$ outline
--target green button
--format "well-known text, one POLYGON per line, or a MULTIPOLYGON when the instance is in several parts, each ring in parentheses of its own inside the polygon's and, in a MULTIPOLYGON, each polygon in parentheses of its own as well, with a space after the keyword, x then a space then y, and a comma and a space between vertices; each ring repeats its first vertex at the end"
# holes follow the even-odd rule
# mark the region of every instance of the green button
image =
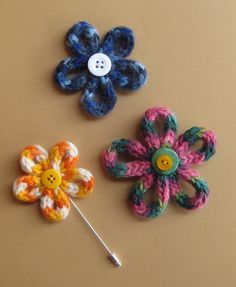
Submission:
POLYGON ((154 154, 152 158, 152 165, 155 170, 159 173, 164 175, 168 175, 174 172, 177 168, 179 164, 179 160, 178 156, 175 151, 169 148, 159 148, 154 154))

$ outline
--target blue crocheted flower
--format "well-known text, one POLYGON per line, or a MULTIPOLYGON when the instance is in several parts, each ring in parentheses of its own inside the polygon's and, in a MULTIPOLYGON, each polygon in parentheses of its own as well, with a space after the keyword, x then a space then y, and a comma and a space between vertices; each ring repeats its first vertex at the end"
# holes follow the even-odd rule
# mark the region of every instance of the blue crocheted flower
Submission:
POLYGON ((134 36, 132 30, 126 27, 117 27, 111 30, 107 33, 101 42, 97 30, 90 24, 86 22, 79 22, 70 28, 66 36, 66 45, 70 48, 74 55, 60 62, 55 72, 55 78, 60 88, 69 92, 75 92, 83 89, 83 94, 81 102, 85 110, 90 114, 94 116, 103 116, 110 112, 116 103, 116 94, 115 89, 130 90, 135 90, 141 87, 146 81, 147 76, 145 67, 141 63, 131 60, 123 59, 130 54, 134 46, 134 36))

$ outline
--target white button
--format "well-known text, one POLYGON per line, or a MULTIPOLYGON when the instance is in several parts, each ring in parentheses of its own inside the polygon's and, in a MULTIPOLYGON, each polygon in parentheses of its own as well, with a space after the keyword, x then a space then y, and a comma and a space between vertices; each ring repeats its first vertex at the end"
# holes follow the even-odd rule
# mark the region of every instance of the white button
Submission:
POLYGON ((111 65, 112 66, 110 58, 106 55, 102 53, 96 53, 89 58, 88 63, 88 68, 89 70, 93 75, 101 77, 107 74, 108 74, 111 69, 111 65))

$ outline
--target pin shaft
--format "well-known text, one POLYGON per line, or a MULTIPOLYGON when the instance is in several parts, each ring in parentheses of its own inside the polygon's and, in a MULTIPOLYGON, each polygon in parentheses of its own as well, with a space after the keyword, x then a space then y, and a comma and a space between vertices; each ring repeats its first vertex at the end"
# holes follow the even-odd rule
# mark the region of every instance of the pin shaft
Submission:
POLYGON ((80 215, 93 233, 97 239, 108 253, 108 257, 114 265, 118 267, 121 266, 121 263, 117 256, 113 253, 102 239, 90 223, 87 219, 83 213, 71 198, 69 196, 69 199, 72 204, 76 210, 80 215))

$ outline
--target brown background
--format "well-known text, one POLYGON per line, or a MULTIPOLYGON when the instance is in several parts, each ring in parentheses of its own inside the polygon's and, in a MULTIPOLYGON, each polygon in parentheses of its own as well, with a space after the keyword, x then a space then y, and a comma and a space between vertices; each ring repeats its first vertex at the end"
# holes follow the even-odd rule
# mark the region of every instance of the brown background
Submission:
POLYGON ((0 56, 1 186, 0 205, 1 209, 0 242, 0 287, 95 286, 99 287, 114 286, 209 287, 236 286, 236 250, 235 243, 236 235, 235 144, 236 80, 236 2, 228 0, 133 1, 103 1, 81 0, 67 1, 18 1, 0 0, 0 17, 1 51, 0 56), (115 181, 105 175, 100 165, 99 154, 112 140, 124 137, 137 137, 138 126, 144 111, 154 105, 168 106, 178 115, 179 133, 194 125, 204 126, 215 131, 218 140, 217 155, 198 169, 208 182, 212 192, 208 206, 197 212, 184 211, 171 203, 163 216, 151 221, 141 221, 134 216, 127 207, 126 198, 134 181, 115 181), (149 80, 147 85, 136 93, 118 96, 118 102, 113 112, 106 117, 98 120, 88 119, 79 108, 80 93, 69 96, 64 95, 53 85, 52 74, 59 61, 68 56, 64 43, 64 35, 71 25, 80 20, 86 20, 96 26, 101 35, 113 27, 124 24, 135 31, 136 45, 131 57, 144 63, 148 70, 149 80), (40 215, 38 203, 30 205, 19 204, 11 195, 12 181, 22 173, 19 169, 19 153, 25 145, 37 143, 49 149, 57 142, 64 139, 72 141, 79 147, 81 158, 79 165, 92 171, 96 178, 96 189, 92 196, 83 201, 77 202, 105 240, 118 254, 124 265, 119 269, 113 267, 107 259, 104 251, 72 208, 67 220, 59 224, 47 223, 40 215))

